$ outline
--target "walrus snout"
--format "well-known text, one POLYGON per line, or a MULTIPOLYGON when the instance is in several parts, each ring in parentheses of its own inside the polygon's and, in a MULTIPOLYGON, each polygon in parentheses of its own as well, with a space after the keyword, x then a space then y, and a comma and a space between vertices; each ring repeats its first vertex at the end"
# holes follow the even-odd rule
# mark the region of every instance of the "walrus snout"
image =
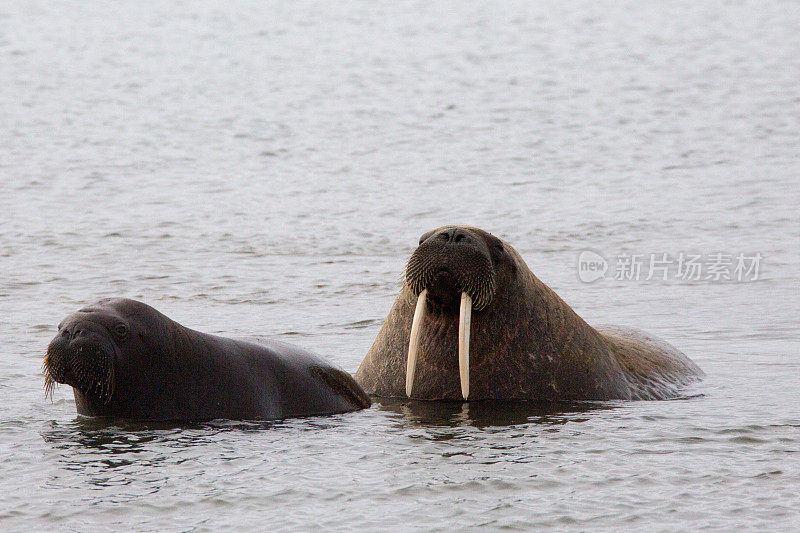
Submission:
POLYGON ((470 244, 474 242, 474 238, 470 236, 469 231, 462 228, 448 228, 442 230, 435 234, 436 239, 446 242, 455 244, 457 243, 466 244, 470 244))
POLYGON ((420 244, 409 259, 406 269, 406 282, 414 294, 418 296, 426 288, 432 300, 441 305, 444 310, 457 311, 461 294, 465 293, 472 299, 475 311, 481 311, 490 304, 496 289, 496 274, 490 252, 482 237, 466 228, 449 226, 424 234, 420 240, 420 244))
POLYGON ((57 334, 48 346, 43 363, 46 395, 50 395, 56 383, 67 384, 87 395, 91 395, 104 402, 110 398, 113 378, 113 358, 114 348, 104 327, 86 320, 67 320, 61 325, 57 334))

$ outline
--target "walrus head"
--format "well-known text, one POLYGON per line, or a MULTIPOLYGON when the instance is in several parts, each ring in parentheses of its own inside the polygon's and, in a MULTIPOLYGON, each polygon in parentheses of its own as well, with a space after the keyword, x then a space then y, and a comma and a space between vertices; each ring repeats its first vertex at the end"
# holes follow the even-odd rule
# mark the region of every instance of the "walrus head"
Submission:
POLYGON ((422 336, 422 324, 425 316, 436 316, 444 321, 458 319, 458 349, 459 371, 462 395, 465 400, 469 395, 469 349, 471 324, 473 311, 478 314, 490 309, 494 302, 496 294, 510 282, 516 273, 517 268, 502 240, 478 228, 463 226, 446 226, 426 233, 420 238, 419 245, 408 261, 405 274, 406 283, 414 295, 418 297, 411 330, 406 369, 406 395, 411 397, 417 358, 422 336))
POLYGON ((46 394, 51 395, 56 383, 70 385, 92 403, 101 405, 109 403, 114 392, 115 372, 120 356, 120 344, 126 341, 130 333, 130 325, 124 316, 100 307, 86 307, 70 315, 59 324, 57 333, 48 346, 43 365, 46 394))

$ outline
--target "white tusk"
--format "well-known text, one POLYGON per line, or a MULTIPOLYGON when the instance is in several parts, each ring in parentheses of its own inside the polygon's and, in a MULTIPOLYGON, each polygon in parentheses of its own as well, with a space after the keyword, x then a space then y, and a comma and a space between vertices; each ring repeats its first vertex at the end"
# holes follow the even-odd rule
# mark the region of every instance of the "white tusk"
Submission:
POLYGON ((466 293, 462 293, 459 322, 459 335, 458 348, 459 368, 461 388, 463 398, 467 401, 469 394, 469 348, 471 321, 472 301, 470 296, 466 293))
POLYGON ((414 315, 411 329, 406 372, 406 395, 411 398, 418 351, 419 349, 421 334, 421 323, 424 316, 426 304, 427 288, 419 294, 414 315))

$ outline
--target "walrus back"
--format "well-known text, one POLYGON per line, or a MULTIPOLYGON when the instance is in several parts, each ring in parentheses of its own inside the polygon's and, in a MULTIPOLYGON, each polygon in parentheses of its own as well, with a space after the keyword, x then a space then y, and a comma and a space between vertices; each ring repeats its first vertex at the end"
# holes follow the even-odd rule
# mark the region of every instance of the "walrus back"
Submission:
POLYGON ((263 381, 275 390, 279 398, 279 418, 333 414, 368 408, 372 404, 369 398, 355 381, 351 375, 337 368, 318 355, 296 346, 273 340, 255 342, 236 339, 245 352, 252 365, 259 370, 268 369, 269 377, 263 381))
POLYGON ((701 369, 684 354, 670 344, 637 328, 603 325, 595 328, 605 340, 611 351, 615 355, 630 386, 632 400, 658 400, 679 397, 681 387, 698 380, 704 375, 701 369))

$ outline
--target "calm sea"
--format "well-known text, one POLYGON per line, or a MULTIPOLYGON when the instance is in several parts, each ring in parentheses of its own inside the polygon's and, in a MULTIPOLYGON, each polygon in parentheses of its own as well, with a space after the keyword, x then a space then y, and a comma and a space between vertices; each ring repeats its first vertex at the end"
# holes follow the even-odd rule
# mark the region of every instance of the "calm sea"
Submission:
POLYGON ((8 2, 0 7, 0 530, 194 531, 242 528, 265 530, 445 530, 473 528, 608 530, 790 530, 800 524, 800 257, 800 8, 796 2, 349 2, 8 2), (679 400, 563 406, 381 402, 360 413, 266 424, 217 423, 189 426, 116 425, 77 418, 69 386, 44 399, 41 364, 45 348, 62 317, 98 297, 119 295, 143 300, 188 327, 229 336, 276 338, 316 351, 353 373, 371 344, 399 289, 403 266, 422 233, 446 223, 470 223, 505 238, 521 252, 534 272, 589 322, 632 325, 657 334, 686 352, 709 376, 679 400), (587 249, 607 260, 607 274, 590 284, 579 279, 578 256, 587 249), (761 257, 757 271, 739 279, 732 274, 738 257, 761 257), (677 272, 678 257, 698 256, 703 272, 698 278, 677 272), (649 275, 649 260, 667 253, 668 275, 649 275), (640 275, 622 268, 633 255, 643 262, 640 275))

